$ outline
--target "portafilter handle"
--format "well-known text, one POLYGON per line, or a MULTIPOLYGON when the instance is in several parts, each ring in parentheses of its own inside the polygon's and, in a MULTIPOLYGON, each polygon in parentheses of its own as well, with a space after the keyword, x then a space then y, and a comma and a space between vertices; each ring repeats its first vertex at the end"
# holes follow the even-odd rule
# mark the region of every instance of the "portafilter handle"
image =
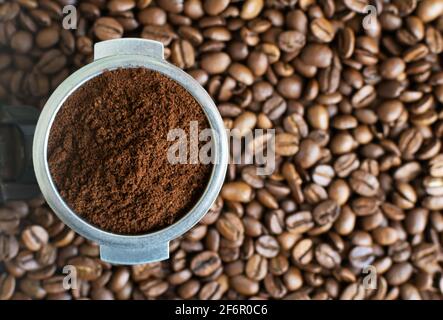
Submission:
POLYGON ((34 173, 32 158, 32 146, 35 128, 39 115, 39 111, 35 108, 27 106, 11 106, 0 103, 0 204, 12 200, 26 200, 37 196, 40 192, 34 173))

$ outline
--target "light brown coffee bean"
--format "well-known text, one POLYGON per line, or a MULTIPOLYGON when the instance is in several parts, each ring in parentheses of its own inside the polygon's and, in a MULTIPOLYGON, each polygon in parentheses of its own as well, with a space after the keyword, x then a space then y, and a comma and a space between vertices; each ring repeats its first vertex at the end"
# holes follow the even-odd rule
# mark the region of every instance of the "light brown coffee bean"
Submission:
POLYGON ((67 58, 62 52, 57 49, 51 49, 53 50, 46 51, 40 58, 36 65, 36 68, 45 74, 54 74, 58 72, 64 68, 67 62, 67 58))
POLYGON ((391 285, 400 285, 404 283, 411 277, 413 270, 413 268, 411 264, 406 262, 402 262, 402 263, 395 264, 390 268, 386 274, 386 278, 387 282, 391 285))
POLYGON ((227 212, 222 214, 216 223, 216 227, 220 234, 225 238, 230 241, 236 242, 242 239, 245 231, 243 224, 240 218, 233 213, 227 212))
POLYGON ((356 222, 356 216, 355 214, 349 206, 344 206, 342 209, 340 214, 334 224, 334 227, 338 234, 343 235, 347 235, 351 233, 354 229, 356 222))
POLYGON ((263 280, 268 272, 268 261, 266 258, 259 254, 255 254, 251 257, 250 257, 246 264, 246 267, 245 272, 247 277, 253 280, 258 281, 263 280))
POLYGON ((17 254, 19 250, 19 244, 16 238, 12 235, 0 234, 0 261, 7 261, 13 259, 17 254))
POLYGON ((301 211, 290 215, 286 217, 286 226, 287 230, 293 233, 301 234, 308 231, 312 228, 314 227, 314 222, 312 216, 312 214, 308 211, 301 211))
POLYGON ((327 130, 329 127, 329 114, 326 107, 320 104, 316 104, 307 109, 307 117, 309 122, 314 128, 323 130, 327 130))
POLYGON ((13 295, 15 290, 16 284, 16 279, 11 275, 6 273, 2 273, 1 275, 0 273, 0 300, 9 300, 13 295))
POLYGON ((143 29, 141 35, 142 38, 149 39, 161 42, 164 46, 168 46, 172 41, 173 40, 177 38, 177 36, 170 26, 168 25, 161 26, 151 25, 146 25, 143 29))
POLYGON ((118 21, 113 18, 109 17, 102 17, 95 21, 94 28, 94 32, 96 36, 99 40, 106 40, 117 39, 122 37, 124 31, 122 26, 118 21))
POLYGON ((298 263, 302 265, 306 265, 310 263, 312 260, 314 256, 313 244, 311 239, 303 239, 296 243, 291 253, 292 259, 298 263))
POLYGON ((303 83, 301 78, 297 75, 293 75, 289 77, 286 77, 280 80, 277 85, 277 90, 282 96, 283 97, 287 99, 297 99, 301 96, 303 83))
POLYGON ((235 80, 248 86, 252 85, 254 81, 254 77, 253 74, 249 68, 244 65, 238 63, 234 63, 229 66, 228 71, 229 75, 231 75, 235 80))
POLYGON ((320 159, 321 155, 321 148, 316 142, 311 139, 305 139, 301 141, 299 150, 295 157, 295 161, 303 168, 306 169, 312 167, 320 159))
POLYGON ((68 263, 76 268, 77 274, 79 279, 86 280, 94 280, 100 277, 101 273, 102 275, 103 267, 97 260, 86 257, 76 257, 69 260, 68 263))
POLYGON ((303 62, 309 65, 314 66, 320 68, 325 68, 331 65, 333 54, 331 50, 328 46, 321 44, 311 43, 306 45, 302 51, 300 57, 303 62))
POLYGON ((259 14, 263 8, 264 4, 264 0, 246 0, 243 5, 240 13, 240 17, 245 20, 249 20, 254 18, 259 15, 259 14))
POLYGON ((206 71, 210 74, 217 74, 222 73, 227 70, 228 66, 230 65, 231 61, 230 57, 226 53, 220 52, 216 52, 218 53, 209 53, 202 56, 201 61, 201 65, 202 69, 206 71))
POLYGON ((257 239, 255 246, 257 253, 258 253, 264 257, 269 258, 275 257, 279 253, 280 247, 277 240, 273 237, 268 235, 263 235, 257 239))
POLYGON ((306 42, 306 38, 304 34, 300 32, 294 30, 292 31, 285 31, 279 34, 278 39, 278 45, 281 50, 285 52, 293 53, 294 52, 298 52, 304 47, 306 42))
POLYGON ((241 295, 248 296, 252 296, 256 294, 259 290, 259 283, 255 281, 250 279, 243 275, 239 275, 230 279, 230 284, 234 290, 241 294, 241 295))
POLYGON ((390 245, 394 243, 398 240, 398 235, 396 229, 388 227, 380 227, 373 230, 373 235, 374 239, 378 244, 383 245, 390 245))
POLYGON ((315 256, 318 263, 322 266, 327 269, 332 269, 338 266, 341 262, 341 258, 338 252, 337 252, 329 245, 325 243, 321 243, 323 244, 318 245, 315 250, 315 256))
POLYGON ((216 16, 223 12, 228 6, 230 1, 228 0, 207 0, 203 2, 203 5, 204 11, 210 15, 216 16))
POLYGON ((190 42, 186 40, 177 40, 172 42, 171 51, 171 61, 177 66, 181 68, 189 68, 194 65, 195 61, 195 56, 194 49, 190 42))
POLYGON ((204 252, 200 253, 194 257, 191 261, 190 268, 192 272, 196 275, 201 277, 205 277, 210 275, 216 271, 221 266, 221 262, 220 258, 217 253, 209 251, 204 252))
POLYGON ((340 213, 340 208, 335 201, 331 200, 325 200, 317 205, 314 209, 313 212, 313 217, 315 222, 320 225, 326 225, 334 222, 338 217, 340 213))
POLYGON ((252 197, 252 189, 249 185, 244 182, 240 181, 236 182, 231 182, 224 185, 222 189, 221 194, 222 198, 229 201, 248 202, 249 202, 252 197))
POLYGON ((319 40, 323 42, 330 42, 334 39, 335 33, 334 27, 330 21, 324 18, 317 18, 312 21, 310 25, 310 29, 313 35, 319 40))
POLYGON ((298 143, 299 139, 296 136, 289 133, 281 133, 276 135, 275 140, 275 151, 277 155, 285 156, 289 156, 294 155, 298 152, 299 148, 298 143))
POLYGON ((140 283, 140 289, 146 297, 150 298, 154 298, 159 296, 161 295, 166 291, 167 291, 169 286, 168 282, 164 281, 160 279, 149 279, 140 283))
POLYGON ((443 12, 443 2, 439 0, 423 0, 425 1, 420 1, 417 8, 417 15, 424 23, 432 21, 440 16, 443 12))
POLYGON ((47 244, 49 238, 48 233, 45 229, 39 226, 35 225, 25 229, 22 234, 21 237, 24 244, 29 250, 33 251, 37 251, 47 244))
POLYGON ((221 284, 216 281, 212 281, 207 283, 201 288, 199 295, 200 300, 219 300, 222 296, 225 290, 221 284))
POLYGON ((303 138, 307 136, 309 131, 308 125, 302 116, 296 113, 292 113, 292 114, 284 118, 283 123, 285 130, 286 131, 293 134, 297 136, 303 137, 303 138))
POLYGON ((374 253, 372 247, 366 246, 356 246, 350 251, 349 255, 349 259, 352 265, 357 268, 364 268, 371 264, 374 260, 375 258, 374 253))
POLYGON ((349 182, 352 189, 357 193, 363 196, 369 197, 377 195, 380 185, 378 180, 375 176, 368 172, 361 170, 355 170, 351 175, 349 182))

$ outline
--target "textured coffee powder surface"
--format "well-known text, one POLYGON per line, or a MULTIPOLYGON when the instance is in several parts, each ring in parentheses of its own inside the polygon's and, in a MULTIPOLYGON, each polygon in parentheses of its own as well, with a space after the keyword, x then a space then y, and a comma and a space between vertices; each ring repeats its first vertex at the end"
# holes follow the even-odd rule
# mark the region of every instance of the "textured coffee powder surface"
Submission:
POLYGON ((179 128, 184 129, 189 139, 190 121, 198 121, 200 131, 210 126, 200 105, 182 86, 158 72, 142 68, 130 68, 107 71, 85 83, 68 98, 57 115, 51 129, 48 146, 48 158, 51 175, 62 197, 73 210, 84 219, 102 229, 119 234, 141 234, 163 228, 175 222, 190 210, 203 193, 212 170, 212 165, 196 164, 170 164, 167 157, 168 149, 177 141, 167 141, 168 130, 179 128))

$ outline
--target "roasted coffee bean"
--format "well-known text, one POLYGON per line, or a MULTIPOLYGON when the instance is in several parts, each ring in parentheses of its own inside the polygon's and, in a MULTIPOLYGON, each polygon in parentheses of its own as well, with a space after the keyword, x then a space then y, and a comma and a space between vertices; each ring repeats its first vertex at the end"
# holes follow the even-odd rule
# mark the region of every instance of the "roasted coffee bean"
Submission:
POLYGON ((11 38, 10 43, 11 48, 19 53, 23 54, 28 52, 32 48, 33 44, 33 38, 31 34, 31 33, 24 31, 19 31, 15 33, 14 33, 11 38))
POLYGON ((13 295, 15 290, 16 284, 16 280, 13 276, 6 273, 2 273, 1 275, 0 273, 0 300, 9 300, 13 295))
POLYGON ((332 269, 341 264, 341 258, 338 252, 335 251, 330 245, 326 244, 321 244, 316 247, 315 251, 315 255, 316 259, 319 264, 327 269, 332 269))
POLYGON ((112 276, 110 280, 110 286, 109 284, 110 289, 114 292, 118 292, 124 289, 130 278, 130 274, 128 269, 124 268, 118 268, 112 276))
POLYGON ((221 298, 224 292, 223 287, 216 281, 212 281, 207 283, 201 288, 201 289, 199 293, 199 298, 202 300, 217 300, 221 298))
POLYGON ((101 18, 97 19, 94 25, 94 33, 96 37, 100 40, 108 40, 120 38, 122 37, 124 31, 122 26, 118 21, 113 18, 109 17, 103 17, 101 18))
POLYGON ((401 262, 403 263, 394 264, 388 271, 386 275, 386 279, 388 283, 388 284, 396 286, 396 285, 400 285, 404 283, 411 277, 413 270, 413 268, 411 264, 406 262, 401 262))
POLYGON ((379 182, 377 178, 373 175, 369 173, 362 170, 355 170, 351 175, 349 182, 352 189, 357 193, 363 196, 369 197, 377 195, 379 188, 379 182))
POLYGON ((57 256, 57 250, 53 245, 49 244, 48 244, 44 246, 36 253, 36 259, 39 265, 43 266, 47 266, 51 265, 56 262, 57 256))
POLYGON ((43 280, 42 285, 43 289, 49 294, 57 294, 65 292, 66 290, 64 287, 64 276, 58 276, 43 280))
POLYGON ((232 201, 246 202, 250 201, 250 200, 252 196, 252 188, 247 184, 243 182, 233 182, 231 183, 225 184, 221 192, 222 197, 227 200, 232 201))
POLYGON ((297 136, 287 133, 281 133, 276 135, 275 140, 275 153, 278 155, 284 156, 288 156, 295 155, 298 151, 299 149, 298 140, 297 136))
POLYGON ((443 12, 443 4, 441 1, 435 0, 424 0, 426 1, 421 1, 418 5, 417 10, 417 14, 420 19, 424 22, 429 22, 435 19, 440 16, 443 12))
POLYGON ((200 282, 196 280, 191 279, 178 287, 177 292, 178 290, 178 295, 183 299, 189 299, 193 297, 197 294, 200 289, 200 282))
POLYGON ((39 226, 36 225, 34 226, 29 227, 23 231, 22 236, 22 240, 24 244, 29 250, 33 251, 37 251, 41 249, 48 241, 49 236, 48 235, 47 231, 43 228, 39 226))
POLYGON ((291 75, 280 80, 277 85, 277 90, 284 98, 289 99, 297 99, 301 96, 303 83, 301 78, 299 76, 295 75, 291 75))
POLYGON ((264 279, 266 275, 268 272, 268 261, 266 258, 259 254, 254 254, 256 255, 251 256, 247 262, 246 265, 245 272, 247 277, 253 280, 259 281, 264 279))
POLYGON ((220 52, 216 53, 209 53, 202 56, 201 61, 201 68, 211 74, 216 74, 224 72, 228 67, 231 61, 230 57, 226 53, 220 52))
POLYGON ((25 271, 34 271, 40 268, 41 267, 34 257, 33 253, 30 251, 22 251, 16 256, 15 261, 15 263, 17 267, 22 269, 25 271))
POLYGON ((243 295, 248 296, 252 296, 256 294, 259 290, 259 283, 246 277, 247 276, 239 275, 230 279, 230 284, 234 290, 243 295))
POLYGON ((36 63, 36 68, 45 74, 54 74, 56 73, 65 67, 67 60, 66 56, 60 51, 56 49, 46 51, 41 57, 37 64, 36 63))
POLYGON ((209 276, 214 272, 221 266, 221 262, 220 258, 216 253, 209 251, 203 252, 197 255, 192 259, 190 267, 192 272, 196 275, 202 277, 209 276))
POLYGON ((319 40, 323 42, 331 42, 333 39, 335 34, 333 25, 330 21, 324 18, 317 18, 312 21, 310 25, 310 29, 314 36, 319 40))
POLYGON ((313 213, 313 217, 315 222, 320 225, 326 225, 332 223, 336 220, 340 213, 340 208, 335 201, 331 200, 327 200, 320 203, 314 208, 313 213))
POLYGON ((19 226, 20 222, 19 215, 10 209, 8 208, 0 208, 0 231, 3 231, 7 233, 12 233, 19 226))
POLYGON ((351 207, 358 217, 359 216, 366 216, 371 215, 375 213, 379 210, 379 202, 376 198, 372 197, 359 197, 352 201, 351 207))
POLYGON ((181 68, 188 68, 194 65, 195 59, 193 46, 186 40, 177 40, 172 43, 171 50, 171 61, 176 65, 181 68))
POLYGON ((78 257, 71 259, 67 262, 76 268, 77 274, 79 279, 86 280, 94 280, 98 278, 102 273, 103 268, 101 264, 97 260, 86 257, 78 257))
POLYGON ((264 281, 264 285, 267 292, 274 298, 279 299, 283 298, 286 294, 287 293, 287 289, 284 284, 281 278, 273 276, 272 274, 268 274, 265 278, 264 281))
POLYGON ((341 295, 339 299, 342 300, 361 300, 364 298, 365 292, 364 286, 358 283, 353 283, 349 285, 343 290, 341 295))
POLYGON ((304 47, 306 42, 306 38, 304 34, 300 32, 294 30, 292 31, 286 31, 279 34, 278 38, 278 42, 279 48, 283 51, 291 53, 292 52, 298 52, 304 47))
POLYGON ((242 222, 240 218, 234 214, 228 212, 220 217, 216 224, 217 229, 221 235, 225 238, 230 241, 234 241, 235 242, 242 239, 244 234, 244 227, 242 222))
POLYGON ((320 44, 310 43, 305 46, 301 53, 300 57, 304 63, 313 66, 320 68, 326 68, 331 64, 332 60, 333 54, 331 50, 328 46, 320 44))
POLYGON ((93 288, 90 293, 92 301, 93 300, 114 300, 114 296, 112 292, 109 289, 105 288, 93 288))
POLYGON ((256 251, 261 255, 267 258, 271 258, 277 256, 278 252, 279 254, 280 247, 277 240, 274 237, 266 235, 263 235, 256 240, 255 247, 256 251))
POLYGON ((332 167, 328 165, 319 165, 314 168, 314 169, 312 173, 312 180, 318 185, 324 187, 328 186, 331 182, 334 177, 335 173, 332 167))
POLYGON ((314 227, 314 223, 313 218, 311 212, 307 211, 302 211, 290 215, 286 217, 286 224, 287 230, 293 233, 300 233, 300 234, 308 231, 312 228, 314 227))
POLYGON ((149 39, 161 42, 165 45, 170 45, 171 41, 177 38, 177 36, 173 31, 168 25, 162 26, 150 25, 148 25, 143 28, 141 35, 142 38, 149 39))
POLYGON ((372 263, 375 257, 374 254, 373 250, 371 247, 361 246, 356 246, 350 251, 349 255, 349 259, 352 265, 357 268, 364 268, 372 263))
POLYGON ((17 240, 14 236, 10 235, 0 234, 0 261, 7 261, 13 259, 17 254, 19 250, 19 244, 17 240))
POLYGON ((140 283, 140 289, 146 297, 150 298, 154 298, 159 296, 165 292, 168 288, 169 284, 165 281, 163 281, 160 279, 153 279, 149 280, 146 280, 140 283))
POLYGON ((313 247, 313 243, 311 239, 304 239, 295 244, 293 248, 291 255, 293 260, 298 263, 302 265, 306 265, 310 263, 312 261, 314 254, 313 247))
POLYGON ((34 299, 41 299, 45 297, 46 293, 41 284, 41 281, 37 280, 32 280, 29 278, 25 278, 20 281, 19 286, 23 293, 27 294, 29 296, 34 299))

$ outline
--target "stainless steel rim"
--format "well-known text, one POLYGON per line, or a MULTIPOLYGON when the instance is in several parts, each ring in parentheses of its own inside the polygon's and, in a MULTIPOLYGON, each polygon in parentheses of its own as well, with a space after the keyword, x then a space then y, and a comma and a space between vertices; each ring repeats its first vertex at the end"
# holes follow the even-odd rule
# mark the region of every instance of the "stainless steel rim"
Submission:
POLYGON ((223 121, 212 99, 196 80, 180 69, 168 63, 164 60, 146 56, 134 55, 117 55, 97 60, 87 65, 70 76, 56 89, 47 102, 40 116, 36 129, 33 148, 33 159, 37 180, 43 194, 49 205, 64 223, 83 236, 106 246, 133 248, 151 247, 165 243, 180 236, 197 223, 206 213, 215 201, 223 183, 227 168, 228 158, 228 143, 223 121), (164 229, 144 235, 120 235, 104 231, 90 224, 81 218, 67 206, 59 194, 51 177, 47 160, 47 147, 50 130, 55 117, 60 108, 68 97, 79 87, 87 81, 106 70, 121 68, 143 67, 157 71, 171 78, 188 90, 201 105, 215 134, 213 138, 214 144, 214 159, 213 170, 208 184, 202 196, 191 211, 174 224, 164 229))

